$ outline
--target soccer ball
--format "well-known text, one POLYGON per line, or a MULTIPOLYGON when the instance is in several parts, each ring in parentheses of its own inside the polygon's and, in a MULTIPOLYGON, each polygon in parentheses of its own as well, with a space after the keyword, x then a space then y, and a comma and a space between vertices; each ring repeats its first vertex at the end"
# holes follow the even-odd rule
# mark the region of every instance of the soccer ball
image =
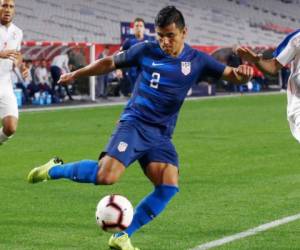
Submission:
POLYGON ((108 195, 101 199, 98 204, 96 210, 96 221, 100 228, 101 228, 105 231, 110 232, 117 232, 125 230, 131 223, 133 218, 133 209, 132 205, 129 200, 125 197, 120 195, 108 195))

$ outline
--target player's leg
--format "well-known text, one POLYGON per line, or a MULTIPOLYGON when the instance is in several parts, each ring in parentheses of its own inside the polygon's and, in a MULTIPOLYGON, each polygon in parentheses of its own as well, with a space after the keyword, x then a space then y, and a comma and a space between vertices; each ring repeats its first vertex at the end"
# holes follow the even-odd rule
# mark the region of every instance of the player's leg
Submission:
POLYGON ((9 137, 13 135, 16 132, 18 123, 18 119, 16 117, 12 116, 6 116, 8 117, 4 117, 2 121, 3 128, 3 132, 9 137))
POLYGON ((130 240, 130 236, 144 225, 151 221, 163 211, 172 198, 178 191, 178 168, 174 165, 168 163, 152 162, 146 165, 145 172, 146 176, 149 178, 154 185, 154 191, 148 195, 139 203, 135 209, 133 220, 131 224, 125 231, 112 235, 109 241, 109 246, 114 247, 121 250, 138 250, 138 248, 133 247, 130 240))
POLYGON ((18 123, 18 111, 17 102, 16 98, 14 94, 11 90, 7 90, 6 95, 1 98, 0 103, 0 116, 2 120, 2 126, 0 130, 0 144, 2 144, 6 141, 10 139, 16 131, 18 123))
POLYGON ((16 117, 12 116, 7 116, 2 119, 2 127, 0 131, 0 144, 4 143, 6 141, 11 138, 16 131, 18 122, 18 120, 16 117))
POLYGON ((131 225, 123 232, 113 235, 111 239, 117 240, 120 237, 129 237, 144 225, 151 221, 162 212, 170 201, 178 191, 178 181, 179 177, 178 168, 178 157, 175 148, 169 139, 166 142, 150 150, 139 159, 139 161, 144 170, 145 174, 154 185, 154 190, 149 194, 139 203, 135 209, 135 213, 131 225))
POLYGON ((31 183, 35 183, 47 180, 67 179, 71 180, 75 182, 84 183, 91 183, 97 185, 109 185, 113 184, 118 181, 121 176, 125 170, 125 166, 121 162, 114 158, 106 155, 99 162, 92 160, 83 160, 81 161, 63 164, 61 161, 54 158, 45 164, 32 170, 31 171, 28 176, 28 181, 31 183))
POLYGON ((166 207, 170 201, 175 195, 178 191, 178 168, 171 164, 166 163, 152 162, 146 168, 146 175, 151 181, 154 185, 154 190, 141 201, 135 209, 135 213, 131 225, 124 231, 130 236, 140 228, 151 221, 161 213, 166 207))
POLYGON ((91 183, 99 185, 109 185, 113 184, 118 181, 121 176, 124 172, 126 168, 121 162, 111 156, 105 155, 99 162, 91 160, 85 160, 77 162, 64 164, 60 166, 53 167, 49 172, 49 175, 52 180, 64 178, 69 179, 76 182, 87 183, 91 183))
POLYGON ((105 153, 101 153, 99 162, 91 160, 86 160, 64 164, 58 163, 52 159, 47 163, 39 167, 32 169, 28 176, 28 181, 31 183, 35 183, 47 180, 53 180, 65 178, 76 182, 109 185, 118 181, 128 165, 138 157, 134 150, 134 144, 136 132, 134 127, 127 124, 119 124, 109 143, 106 148, 105 153))

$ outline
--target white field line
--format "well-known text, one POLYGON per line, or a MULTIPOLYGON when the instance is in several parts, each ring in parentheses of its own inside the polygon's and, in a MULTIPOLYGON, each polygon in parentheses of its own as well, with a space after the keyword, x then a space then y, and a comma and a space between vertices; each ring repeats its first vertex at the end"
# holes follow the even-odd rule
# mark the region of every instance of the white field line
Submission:
POLYGON ((233 235, 229 236, 216 240, 202 244, 190 250, 205 250, 213 248, 219 246, 244 238, 255 235, 261 232, 266 231, 272 228, 278 227, 278 226, 292 222, 300 219, 300 213, 298 214, 282 218, 259 226, 233 235))
MULTIPOLYGON (((70 105, 62 106, 50 106, 46 107, 44 106, 39 108, 39 107, 21 109, 20 108, 19 112, 34 112, 53 111, 57 110, 74 109, 78 109, 91 108, 98 107, 119 106, 124 105, 126 104, 128 100, 124 100, 126 101, 110 102, 99 102, 87 104, 70 105)), ((244 96, 248 96, 267 95, 271 95, 284 94, 280 92, 263 92, 265 93, 261 93, 241 94, 233 94, 225 95, 201 97, 192 97, 186 98, 185 102, 186 101, 195 101, 212 99, 227 98, 232 98, 244 96)))

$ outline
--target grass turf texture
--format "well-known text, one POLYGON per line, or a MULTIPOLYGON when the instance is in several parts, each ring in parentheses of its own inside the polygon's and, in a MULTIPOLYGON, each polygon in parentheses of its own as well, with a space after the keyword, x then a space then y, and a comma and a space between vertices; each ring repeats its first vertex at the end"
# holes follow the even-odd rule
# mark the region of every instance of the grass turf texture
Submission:
MULTIPOLYGON (((174 142, 180 157, 180 191, 162 215, 135 234, 132 239, 134 244, 144 250, 185 250, 206 242, 237 233, 286 216, 299 213, 300 184, 299 155, 299 144, 291 137, 285 115, 286 100, 284 94, 274 96, 248 96, 233 98, 225 98, 186 102, 181 112, 174 137, 174 142)), ((99 153, 105 146, 123 107, 109 107, 75 110, 52 111, 33 113, 21 113, 20 124, 16 137, 0 148, 0 249, 83 249, 108 249, 107 242, 110 235, 99 230, 96 225, 94 216, 96 204, 100 198, 108 194, 117 193, 127 196, 135 206, 152 188, 137 164, 132 165, 118 183, 112 186, 95 186, 88 184, 79 184, 65 180, 54 181, 32 185, 26 183, 26 176, 31 168, 45 162, 53 156, 61 156, 66 162, 84 159, 97 159, 99 153)), ((223 246, 216 249, 297 249, 300 245, 299 228, 300 222, 296 221, 249 238, 240 240, 223 246)))

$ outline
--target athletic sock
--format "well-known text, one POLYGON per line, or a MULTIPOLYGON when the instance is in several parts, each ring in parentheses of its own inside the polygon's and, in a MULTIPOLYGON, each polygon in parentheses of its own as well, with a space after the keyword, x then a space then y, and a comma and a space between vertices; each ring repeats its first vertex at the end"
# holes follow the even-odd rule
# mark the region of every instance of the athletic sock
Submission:
POLYGON ((10 137, 9 137, 3 132, 3 128, 1 128, 0 131, 0 144, 1 144, 8 140, 10 137))
POLYGON ((131 224, 124 232, 130 236, 136 231, 144 225, 151 221, 163 211, 169 202, 175 194, 179 191, 178 187, 169 185, 160 185, 156 186, 154 191, 143 199, 138 205, 135 210, 133 220, 131 224))
POLYGON ((49 173, 48 173, 52 180, 53 179, 57 179, 64 178, 69 179, 76 182, 85 183, 92 183, 96 184, 97 179, 97 175, 99 167, 97 161, 87 160, 82 160, 82 161, 55 166, 54 167, 50 169, 49 173))

